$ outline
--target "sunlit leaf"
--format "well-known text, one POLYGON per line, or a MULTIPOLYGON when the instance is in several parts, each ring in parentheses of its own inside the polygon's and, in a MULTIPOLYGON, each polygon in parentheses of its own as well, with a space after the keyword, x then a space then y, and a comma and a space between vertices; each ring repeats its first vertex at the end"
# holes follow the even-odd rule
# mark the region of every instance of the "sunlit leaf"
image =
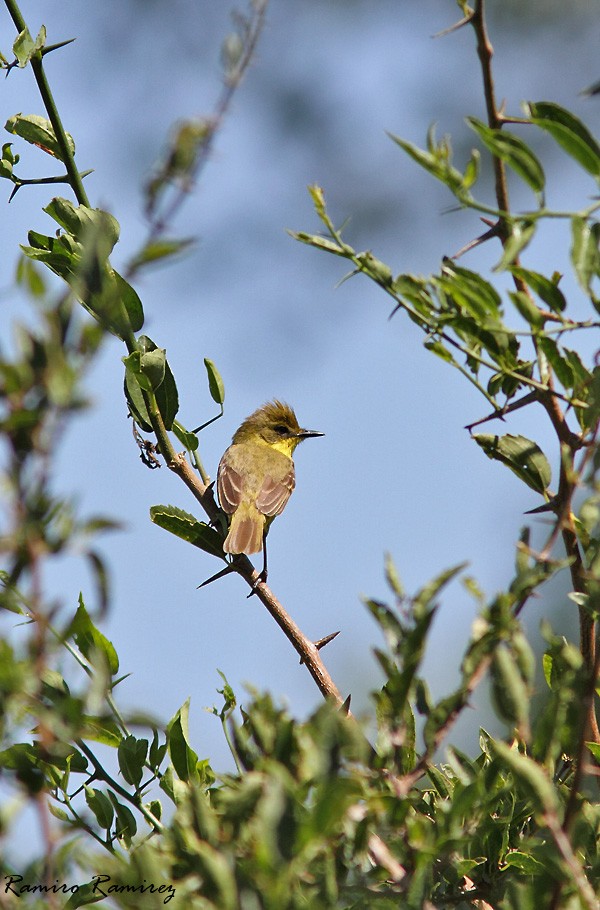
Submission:
POLYGON ((486 125, 474 117, 467 117, 467 122, 478 135, 491 153, 496 157, 503 161, 529 185, 534 192, 541 193, 545 185, 545 176, 541 163, 535 154, 521 138, 503 129, 494 129, 486 125))
POLYGON ((547 458, 536 443, 522 436, 509 434, 502 436, 498 436, 490 434, 474 434, 473 438, 484 451, 489 458, 499 461, 506 465, 522 480, 531 488, 540 493, 544 493, 551 481, 551 470, 547 458))

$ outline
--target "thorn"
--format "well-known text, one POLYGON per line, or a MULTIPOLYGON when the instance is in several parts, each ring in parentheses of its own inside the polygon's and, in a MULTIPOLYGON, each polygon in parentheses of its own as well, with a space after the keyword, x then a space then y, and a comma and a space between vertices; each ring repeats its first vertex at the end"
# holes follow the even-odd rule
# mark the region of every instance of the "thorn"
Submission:
POLYGON ((557 497, 555 496, 547 502, 540 506, 527 511, 523 514, 537 514, 555 511, 557 506, 557 497))
POLYGON ((248 594, 246 599, 248 599, 257 593, 258 588, 260 584, 266 584, 267 578, 267 573, 265 569, 264 569, 252 583, 252 591, 248 594))
POLYGON ((584 89, 579 92, 579 95, 585 97, 590 97, 596 95, 600 93, 600 81, 598 81, 584 89))
POLYGON ((473 11, 471 13, 449 27, 431 36, 435 39, 437 38, 444 37, 449 34, 461 28, 470 23, 473 18, 473 11))
POLYGON ((197 590, 229 574, 234 571, 233 566, 229 563, 226 567, 197 586, 197 590))
POLYGON ((340 630, 333 633, 331 633, 315 642, 314 642, 316 649, 320 650, 324 647, 334 639, 340 634, 340 630))
POLYGON ((42 58, 46 55, 55 50, 57 50, 68 45, 76 40, 76 38, 71 38, 58 43, 51 45, 42 48, 41 52, 42 58))
POLYGON ((471 433, 474 427, 482 424, 491 420, 498 419, 504 422, 505 415, 521 408, 535 400, 536 396, 535 391, 527 394, 520 399, 510 404, 505 404, 502 408, 497 408, 490 414, 464 427, 471 433))
MULTIPOLYGON (((340 629, 312 643, 319 651, 334 639, 340 634, 340 629)), ((300 665, 304 664, 304 658, 300 657, 300 665)))
POLYGON ((498 222, 491 222, 487 219, 482 218, 481 220, 486 224, 490 225, 490 229, 477 237, 470 241, 451 257, 453 259, 457 259, 467 252, 471 250, 492 238, 499 235, 499 226, 498 222))
POLYGON ((340 709, 340 711, 344 712, 347 716, 348 715, 350 711, 351 695, 350 693, 347 698, 344 702, 340 709))
POLYGON ((505 422, 505 409, 498 409, 498 410, 487 416, 477 420, 470 424, 463 427, 472 435, 473 428, 491 420, 496 419, 505 422))

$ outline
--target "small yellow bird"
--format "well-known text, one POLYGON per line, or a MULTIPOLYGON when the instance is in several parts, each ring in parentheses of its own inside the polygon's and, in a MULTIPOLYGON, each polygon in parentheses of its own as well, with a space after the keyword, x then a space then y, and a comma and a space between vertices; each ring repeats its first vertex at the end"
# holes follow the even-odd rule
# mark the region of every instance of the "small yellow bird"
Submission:
POLYGON ((229 517, 229 531, 223 546, 225 552, 232 554, 252 554, 264 549, 264 560, 261 578, 265 582, 267 574, 266 537, 272 520, 282 512, 295 486, 295 474, 292 456, 297 446, 303 439, 325 435, 319 432, 302 429, 292 408, 277 399, 260 407, 244 421, 233 436, 232 443, 222 456, 218 469, 217 486, 220 505, 229 517))

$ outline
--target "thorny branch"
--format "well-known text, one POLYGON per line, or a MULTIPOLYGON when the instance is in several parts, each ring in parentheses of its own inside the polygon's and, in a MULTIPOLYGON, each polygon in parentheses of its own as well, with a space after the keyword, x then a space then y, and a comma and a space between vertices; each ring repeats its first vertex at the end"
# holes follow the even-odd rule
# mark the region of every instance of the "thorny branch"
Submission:
MULTIPOLYGON (((571 574, 575 592, 586 592, 585 573, 582 556, 575 532, 570 506, 579 477, 572 469, 573 455, 585 444, 583 434, 574 433, 570 428, 559 398, 555 393, 553 376, 549 373, 546 391, 533 389, 531 396, 543 406, 552 424, 562 451, 559 490, 552 505, 556 516, 556 530, 562 534, 564 544, 571 561, 571 574), (569 471, 567 461, 572 466, 569 471)), ((493 48, 489 39, 485 18, 485 0, 477 0, 469 21, 476 33, 478 55, 481 65, 488 122, 491 128, 500 129, 505 121, 496 101, 492 64, 493 48)), ((581 649, 590 677, 590 685, 594 680, 596 641, 596 624, 586 611, 580 607, 581 649)), ((510 207, 505 164, 499 157, 494 157, 494 168, 497 206, 501 211, 510 212, 510 207)), ((595 742, 600 744, 600 735, 594 702, 590 701, 587 725, 595 742)), ((514 280, 517 290, 525 292, 533 303, 529 289, 523 279, 515 276, 514 280)), ((498 234, 504 246, 508 238, 505 230, 499 230, 498 234)))

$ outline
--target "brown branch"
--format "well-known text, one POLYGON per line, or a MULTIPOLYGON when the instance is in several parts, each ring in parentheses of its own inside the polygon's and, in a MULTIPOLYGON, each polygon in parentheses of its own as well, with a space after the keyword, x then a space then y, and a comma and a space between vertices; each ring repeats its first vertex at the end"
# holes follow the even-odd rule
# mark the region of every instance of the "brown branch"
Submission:
MULTIPOLYGON (((344 699, 327 670, 320 656, 318 646, 305 635, 287 612, 266 583, 260 581, 260 575, 246 556, 238 555, 231 564, 232 570, 238 573, 247 583, 284 633, 301 658, 301 663, 305 664, 323 696, 332 699, 339 706, 343 705, 344 699)), ((163 456, 168 455, 167 466, 179 476, 203 508, 210 519, 215 521, 221 514, 213 495, 212 486, 204 484, 197 473, 193 469, 183 453, 175 453, 166 434, 167 454, 162 447, 166 442, 161 427, 157 424, 157 438, 160 434, 159 444, 163 456)))
POLYGON ((473 428, 489 421, 496 419, 504 420, 505 415, 521 408, 537 400, 539 395, 534 391, 526 394, 523 398, 497 409, 488 415, 473 422, 465 427, 471 434, 473 428))
MULTIPOLYGON (((562 535, 567 554, 571 561, 570 569, 574 590, 580 593, 587 593, 587 583, 581 554, 574 528, 571 510, 571 503, 576 485, 572 475, 574 453, 583 446, 583 434, 576 434, 570 428, 554 388, 553 375, 548 376, 548 391, 533 392, 546 410, 562 449, 559 491, 555 499, 556 525, 542 553, 547 556, 559 533, 562 535)), ((477 0, 471 19, 477 38, 477 50, 481 65, 488 122, 491 128, 500 129, 506 119, 497 106, 491 62, 493 55, 493 48, 488 36, 485 18, 485 0, 477 0)), ((591 679, 595 680, 596 654, 596 623, 585 609, 579 606, 581 645, 581 651, 591 679)), ((497 157, 493 155, 496 197, 499 210, 508 214, 510 210, 505 164, 497 157)), ((588 701, 586 728, 596 743, 600 743, 600 732, 596 716, 593 696, 588 701)), ((523 291, 534 302, 527 284, 519 277, 513 276, 517 290, 523 291)), ((501 242, 505 245, 508 236, 501 220, 498 225, 501 242)))
MULTIPOLYGON (((481 66, 487 115, 488 123, 491 128, 497 129, 501 127, 502 121, 497 105, 491 63, 494 51, 487 32, 485 17, 485 5, 484 0, 476 0, 474 9, 469 21, 476 32, 477 46, 477 51, 481 66)), ((494 155, 493 163, 495 178, 496 197, 499 210, 505 212, 509 211, 509 197, 504 162, 494 155)), ((499 233, 503 237, 506 233, 503 225, 499 223, 499 233)))

